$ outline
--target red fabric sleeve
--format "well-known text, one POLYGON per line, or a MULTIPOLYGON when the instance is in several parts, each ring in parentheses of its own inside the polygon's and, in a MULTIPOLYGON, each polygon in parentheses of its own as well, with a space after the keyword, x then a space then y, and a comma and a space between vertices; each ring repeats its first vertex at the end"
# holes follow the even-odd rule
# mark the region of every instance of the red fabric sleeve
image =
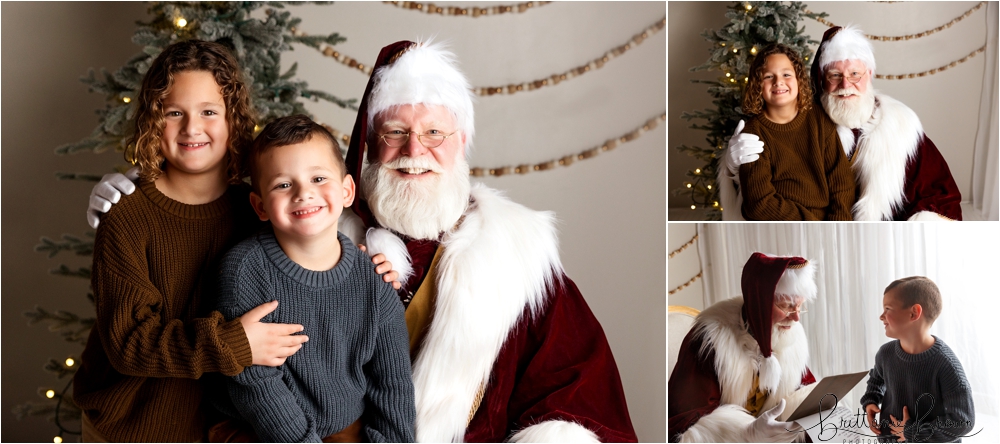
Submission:
POLYGON ((683 340, 675 366, 672 370, 668 383, 668 441, 675 443, 682 434, 702 417, 709 414, 719 407, 721 396, 720 387, 714 365, 714 350, 709 350, 703 358, 697 355, 702 343, 701 337, 695 339, 693 328, 683 340))
POLYGON ((897 213, 895 220, 905 220, 917 213, 923 211, 930 211, 955 220, 962 220, 960 203, 961 195, 945 159, 930 139, 925 134, 918 147, 916 155, 906 164, 906 181, 904 187, 904 205, 903 210, 897 213))
POLYGON ((527 311, 504 345, 494 365, 489 384, 481 404, 469 426, 465 438, 467 442, 505 442, 513 433, 544 421, 555 420, 575 422, 593 432, 604 442, 637 442, 617 367, 603 330, 572 281, 563 276, 563 281, 552 288, 542 312, 533 320, 527 311))

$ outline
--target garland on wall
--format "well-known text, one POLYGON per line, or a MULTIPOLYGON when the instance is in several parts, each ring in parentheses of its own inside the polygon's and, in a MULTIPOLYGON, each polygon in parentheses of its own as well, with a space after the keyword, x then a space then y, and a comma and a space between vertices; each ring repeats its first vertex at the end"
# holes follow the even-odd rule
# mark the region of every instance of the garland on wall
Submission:
MULTIPOLYGON (((914 34, 899 36, 880 36, 865 34, 868 39, 878 41, 902 41, 920 38, 928 36, 948 28, 968 17, 976 11, 982 8, 986 3, 984 0, 960 16, 953 19, 945 24, 929 30, 914 34)), ((986 44, 961 58, 936 68, 917 73, 889 75, 883 74, 875 74, 875 79, 892 80, 911 79, 935 74, 956 66, 967 61, 978 54, 985 51, 986 44)), ((812 17, 819 22, 829 27, 839 26, 821 17, 812 17)))
MULTIPOLYGON (((638 46, 651 36, 663 30, 666 25, 666 16, 631 37, 628 41, 608 51, 585 64, 560 73, 553 74, 544 78, 501 86, 472 87, 477 96, 491 96, 499 94, 513 94, 524 91, 533 91, 549 86, 553 86, 565 81, 602 68, 605 64, 638 46)), ((354 58, 338 51, 329 45, 315 48, 321 53, 352 69, 370 76, 372 69, 371 65, 361 63, 354 58)), ((309 35, 294 27, 291 32, 297 37, 305 38, 309 35)))
POLYGON ((424 3, 405 1, 401 2, 397 1, 384 1, 383 3, 395 6, 399 8, 446 16, 461 16, 477 18, 481 16, 498 15, 509 13, 523 13, 533 8, 546 5, 553 2, 550 1, 528 2, 511 5, 500 5, 488 7, 476 7, 464 8, 452 6, 438 6, 432 3, 424 3))
MULTIPOLYGON (((695 282, 702 277, 703 273, 701 270, 699 273, 691 278, 687 282, 668 291, 668 295, 672 295, 686 288, 695 282)), ((682 252, 695 243, 698 238, 697 232, 689 241, 677 249, 673 251, 668 254, 668 259, 671 259, 678 254, 682 252)))

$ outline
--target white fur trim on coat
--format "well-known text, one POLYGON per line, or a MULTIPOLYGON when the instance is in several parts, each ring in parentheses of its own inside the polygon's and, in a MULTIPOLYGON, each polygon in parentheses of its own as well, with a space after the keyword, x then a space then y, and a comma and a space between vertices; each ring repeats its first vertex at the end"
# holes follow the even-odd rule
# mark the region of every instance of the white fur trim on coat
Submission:
POLYGON ((907 221, 929 221, 933 222, 950 221, 954 221, 954 220, 933 212, 929 211, 920 211, 911 216, 907 221))
POLYGON ((600 441, 596 434, 588 429, 579 424, 572 422, 557 420, 549 420, 528 427, 516 433, 510 438, 510 442, 524 443, 527 442, 550 443, 599 443, 600 441))
POLYGON ((749 425, 754 421, 755 417, 749 414, 745 409, 733 404, 729 404, 720 406, 709 414, 701 418, 681 435, 679 441, 696 443, 721 442, 746 442, 749 425))
POLYGON ((915 112, 902 103, 886 95, 876 93, 877 105, 872 118, 864 124, 852 167, 861 190, 860 197, 852 209, 855 221, 869 221, 892 220, 894 213, 902 207, 904 190, 906 179, 906 164, 916 153, 918 146, 924 135, 921 122, 915 112))
POLYGON ((442 240, 444 251, 437 270, 437 297, 431 325, 413 367, 416 407, 416 435, 419 442, 451 442, 463 439, 473 401, 480 386, 486 384, 495 359, 512 328, 516 325, 527 306, 534 315, 542 309, 547 288, 551 287, 554 278, 562 275, 553 213, 533 211, 509 200, 498 191, 476 184, 470 191, 476 203, 469 208, 460 227, 442 240))
POLYGON ((398 272, 397 282, 406 283, 412 272, 412 261, 405 244, 403 240, 388 230, 383 228, 371 228, 367 231, 366 240, 368 255, 373 256, 380 253, 385 255, 386 259, 392 264, 392 268, 398 272))
MULTIPOLYGON (((746 329, 741 317, 742 297, 736 297, 712 305, 699 314, 692 329, 699 335, 705 337, 699 354, 704 354, 710 349, 715 351, 714 365, 720 384, 721 404, 744 405, 748 394, 752 388, 754 375, 761 367, 764 358, 756 341, 746 329)), ((785 334, 792 335, 792 346, 785 349, 773 349, 772 354, 776 359, 781 369, 779 381, 775 390, 767 399, 761 411, 767 411, 800 386, 802 376, 805 372, 808 355, 808 345, 804 330, 799 322, 794 322, 791 329, 785 334)))

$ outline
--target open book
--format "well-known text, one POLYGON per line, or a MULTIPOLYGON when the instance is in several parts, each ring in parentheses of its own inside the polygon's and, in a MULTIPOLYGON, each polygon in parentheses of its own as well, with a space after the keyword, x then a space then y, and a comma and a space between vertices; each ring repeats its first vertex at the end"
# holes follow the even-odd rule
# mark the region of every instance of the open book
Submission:
POLYGON ((865 423, 863 412, 856 411, 840 402, 869 372, 861 372, 827 377, 811 387, 809 392, 797 406, 789 405, 778 420, 787 422, 793 421, 806 431, 813 442, 860 442, 875 437, 865 423))

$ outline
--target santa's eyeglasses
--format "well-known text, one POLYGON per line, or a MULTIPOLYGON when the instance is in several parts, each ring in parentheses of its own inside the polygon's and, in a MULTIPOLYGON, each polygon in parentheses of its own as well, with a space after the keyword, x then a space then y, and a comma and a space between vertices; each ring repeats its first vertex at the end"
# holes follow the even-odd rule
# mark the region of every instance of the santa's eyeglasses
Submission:
MULTIPOLYGON (((839 85, 845 78, 845 76, 841 73, 836 72, 832 72, 827 74, 825 78, 828 83, 832 85, 839 85)), ((858 84, 867 72, 867 71, 859 73, 860 72, 851 72, 846 78, 848 82, 852 84, 858 84)))
POLYGON ((416 134, 419 142, 426 148, 436 148, 443 144, 446 139, 458 132, 457 130, 450 134, 436 133, 432 133, 418 134, 413 131, 406 132, 399 130, 393 130, 379 136, 388 147, 398 148, 407 144, 411 133, 416 134))
POLYGON ((807 313, 803 304, 798 307, 782 306, 775 304, 775 306, 778 310, 784 314, 786 318, 791 316, 792 314, 796 314, 801 315, 807 313))

